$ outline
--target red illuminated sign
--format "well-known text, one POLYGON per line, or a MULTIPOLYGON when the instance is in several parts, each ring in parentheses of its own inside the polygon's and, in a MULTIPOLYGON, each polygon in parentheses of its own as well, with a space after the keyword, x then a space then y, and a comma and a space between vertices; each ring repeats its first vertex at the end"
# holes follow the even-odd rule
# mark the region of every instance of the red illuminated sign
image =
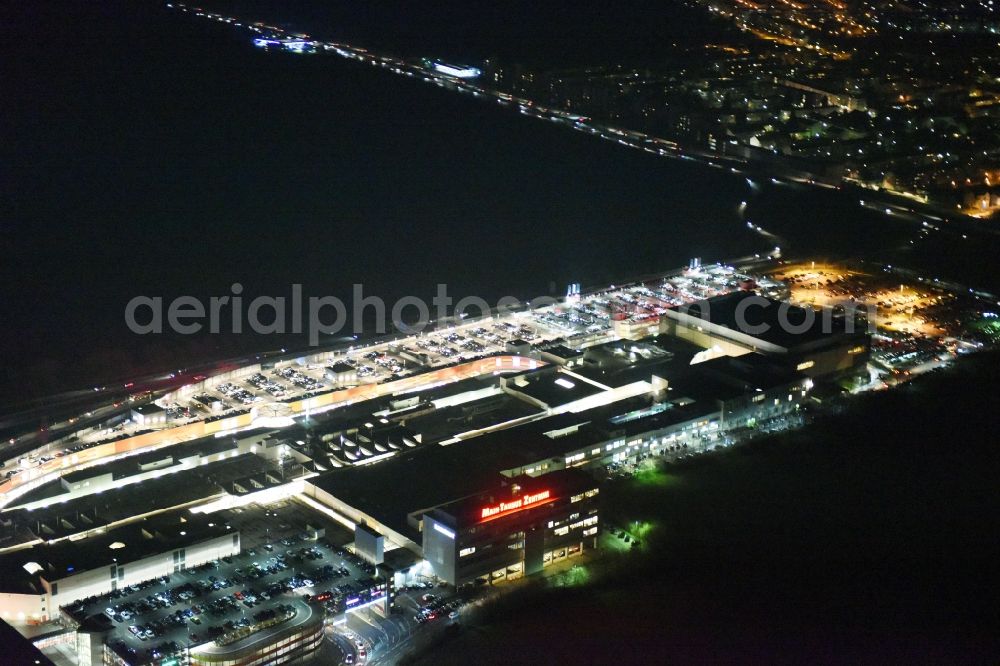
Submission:
POLYGON ((525 494, 513 500, 481 508, 481 522, 484 522, 520 511, 524 509, 542 505, 555 500, 548 489, 534 494, 525 494))

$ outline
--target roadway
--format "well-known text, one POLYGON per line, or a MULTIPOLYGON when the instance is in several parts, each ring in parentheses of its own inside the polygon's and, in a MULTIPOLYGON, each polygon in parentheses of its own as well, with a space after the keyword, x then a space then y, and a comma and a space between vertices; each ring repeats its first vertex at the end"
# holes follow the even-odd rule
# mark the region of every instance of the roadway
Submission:
MULTIPOLYGON (((436 641, 449 626, 460 620, 450 618, 446 612, 433 620, 421 623, 415 619, 421 608, 419 596, 429 590, 402 590, 395 598, 395 611, 388 617, 383 617, 372 609, 365 609, 347 614, 343 623, 329 626, 324 647, 324 663, 335 663, 338 658, 348 663, 365 664, 372 666, 392 666, 405 657, 413 654, 436 641)), ((432 588, 432 592, 438 593, 442 588, 432 588)))

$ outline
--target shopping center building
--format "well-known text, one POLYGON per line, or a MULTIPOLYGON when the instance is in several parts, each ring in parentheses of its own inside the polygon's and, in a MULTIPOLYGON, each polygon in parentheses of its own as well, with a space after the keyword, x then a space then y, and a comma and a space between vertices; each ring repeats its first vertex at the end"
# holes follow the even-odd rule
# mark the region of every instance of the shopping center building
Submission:
POLYGON ((545 566, 596 547, 599 520, 598 483, 592 476, 576 470, 562 470, 540 478, 524 477, 508 480, 490 491, 457 500, 433 509, 423 515, 423 552, 435 575, 452 585, 461 585, 478 579, 492 582, 503 579, 511 579, 540 572, 545 566))
POLYGON ((660 331, 694 343, 704 348, 735 357, 755 352, 774 362, 799 371, 813 378, 833 378, 854 372, 863 372, 870 355, 870 333, 866 322, 847 316, 838 316, 831 309, 814 310, 767 298, 752 292, 739 291, 668 310, 661 319, 660 331))
POLYGON ((402 428, 421 445, 389 450, 377 464, 355 463, 304 480, 305 495, 372 534, 384 536, 385 550, 402 547, 423 559, 437 577, 454 585, 531 574, 549 562, 585 551, 594 545, 599 522, 598 485, 610 467, 635 464, 652 457, 709 449, 724 443, 728 432, 795 413, 808 397, 813 379, 759 353, 717 357, 694 363, 702 348, 682 339, 663 335, 642 341, 621 340, 589 348, 573 356, 574 365, 553 363, 524 368, 501 376, 460 381, 416 394, 394 396, 390 407, 358 417, 363 426, 344 420, 318 438, 336 455, 343 442, 370 436, 371 424, 387 421, 382 427, 402 428))

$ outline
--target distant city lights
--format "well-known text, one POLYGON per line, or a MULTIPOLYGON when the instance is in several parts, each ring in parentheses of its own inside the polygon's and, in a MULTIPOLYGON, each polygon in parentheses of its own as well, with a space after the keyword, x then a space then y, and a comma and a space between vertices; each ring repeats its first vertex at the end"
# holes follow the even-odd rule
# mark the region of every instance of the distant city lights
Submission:
POLYGON ((432 63, 432 67, 437 71, 444 74, 458 78, 465 79, 471 79, 479 77, 482 73, 480 69, 474 67, 453 65, 437 61, 432 63))

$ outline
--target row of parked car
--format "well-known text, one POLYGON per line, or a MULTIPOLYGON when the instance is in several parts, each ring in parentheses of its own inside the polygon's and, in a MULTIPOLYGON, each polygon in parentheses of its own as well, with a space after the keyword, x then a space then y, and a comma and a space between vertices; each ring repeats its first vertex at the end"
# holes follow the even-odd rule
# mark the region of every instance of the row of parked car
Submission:
POLYGON ((414 618, 420 624, 431 621, 447 614, 448 618, 455 619, 458 617, 458 610, 463 603, 461 599, 457 598, 446 599, 440 598, 433 594, 425 594, 422 598, 423 604, 414 618))
MULTIPOLYGON (((205 631, 205 637, 211 640, 216 639, 223 635, 251 625, 273 619, 279 616, 289 617, 295 614, 295 610, 291 605, 283 604, 274 608, 262 610, 250 617, 245 617, 235 620, 231 620, 219 625, 208 627, 205 631)), ((198 635, 193 633, 192 640, 198 635)))
MULTIPOLYGON (((181 656, 186 649, 175 641, 167 641, 155 646, 145 649, 143 655, 147 661, 151 662, 171 656, 181 656)), ((119 640, 111 643, 112 649, 128 663, 140 663, 140 652, 123 641, 119 640)))

